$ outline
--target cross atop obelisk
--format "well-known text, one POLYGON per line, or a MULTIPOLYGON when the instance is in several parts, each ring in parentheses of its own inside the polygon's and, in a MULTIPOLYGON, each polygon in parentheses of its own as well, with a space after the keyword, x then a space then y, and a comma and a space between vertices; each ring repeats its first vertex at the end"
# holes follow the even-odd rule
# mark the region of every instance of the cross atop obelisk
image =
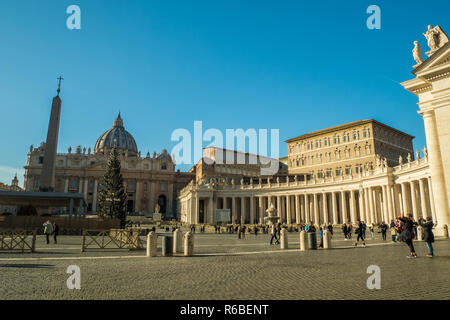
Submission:
POLYGON ((58 97, 59 96, 61 84, 61 81, 65 79, 60 76, 60 77, 56 79, 59 80, 57 92, 58 97))

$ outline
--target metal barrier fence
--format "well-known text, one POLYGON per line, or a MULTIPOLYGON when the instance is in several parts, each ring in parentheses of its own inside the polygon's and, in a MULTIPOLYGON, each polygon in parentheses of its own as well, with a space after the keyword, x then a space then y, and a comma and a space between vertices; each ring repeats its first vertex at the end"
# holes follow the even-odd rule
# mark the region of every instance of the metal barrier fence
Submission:
POLYGON ((35 252, 36 237, 37 231, 36 229, 31 230, 19 229, 8 229, 4 230, 0 230, 0 250, 20 250, 23 252, 26 250, 30 250, 30 252, 35 252))
POLYGON ((128 249, 130 250, 141 249, 143 248, 140 236, 141 229, 113 229, 107 230, 83 229, 82 236, 81 252, 83 252, 87 249, 128 249))

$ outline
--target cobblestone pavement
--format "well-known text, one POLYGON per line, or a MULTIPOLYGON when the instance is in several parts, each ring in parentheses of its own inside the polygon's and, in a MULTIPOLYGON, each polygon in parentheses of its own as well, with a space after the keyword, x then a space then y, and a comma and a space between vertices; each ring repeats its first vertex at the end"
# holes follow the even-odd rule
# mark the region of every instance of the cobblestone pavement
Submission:
POLYGON ((52 244, 46 245, 44 237, 38 237, 36 253, 16 253, 0 252, 0 299, 227 299, 443 299, 450 299, 450 240, 438 239, 434 244, 436 254, 435 258, 427 258, 425 242, 415 242, 418 259, 407 259, 408 249, 406 244, 380 240, 377 233, 375 239, 368 239, 366 248, 353 248, 353 241, 344 241, 342 234, 334 234, 333 249, 299 252, 299 234, 293 231, 289 236, 289 249, 281 250, 278 245, 269 245, 269 235, 264 234, 238 239, 236 234, 195 234, 195 257, 182 256, 146 258, 144 250, 131 251, 125 250, 90 250, 80 253, 81 236, 60 236, 58 245, 52 244), (66 272, 68 265, 79 265, 81 272, 81 290, 69 290, 65 284, 69 276, 66 272), (369 290, 366 285, 369 275, 366 268, 371 265, 378 265, 381 271, 381 289, 369 290))

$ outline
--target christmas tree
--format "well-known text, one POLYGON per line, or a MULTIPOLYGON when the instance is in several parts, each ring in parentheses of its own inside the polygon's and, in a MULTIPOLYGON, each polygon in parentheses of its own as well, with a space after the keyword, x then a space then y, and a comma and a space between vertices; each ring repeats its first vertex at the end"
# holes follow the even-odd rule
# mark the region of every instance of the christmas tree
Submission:
POLYGON ((121 172, 121 166, 117 150, 115 146, 111 151, 107 165, 107 169, 100 186, 100 191, 98 197, 99 203, 98 215, 102 218, 117 218, 121 220, 120 227, 124 228, 126 221, 126 195, 123 184, 123 178, 121 172))

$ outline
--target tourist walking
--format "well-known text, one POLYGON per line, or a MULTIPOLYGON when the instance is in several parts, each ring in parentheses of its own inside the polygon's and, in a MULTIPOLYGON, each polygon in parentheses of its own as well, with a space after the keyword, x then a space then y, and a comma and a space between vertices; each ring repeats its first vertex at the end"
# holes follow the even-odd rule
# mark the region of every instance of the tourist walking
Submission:
POLYGON ((270 245, 274 244, 273 243, 274 238, 277 242, 278 241, 277 236, 277 228, 275 224, 273 224, 271 228, 271 234, 270 245))
POLYGON ((350 241, 352 237, 353 226, 352 228, 352 223, 350 222, 348 222, 347 227, 347 236, 350 241))
POLYGON ((49 238, 50 236, 53 232, 53 227, 52 223, 48 220, 43 224, 44 229, 44 233, 46 237, 46 243, 49 244, 49 238))
POLYGON ((400 241, 404 241, 408 246, 410 250, 410 255, 406 257, 408 258, 416 258, 417 256, 416 252, 415 251, 413 243, 414 233, 413 229, 415 223, 412 219, 412 215, 408 213, 407 217, 403 217, 399 219, 401 223, 401 227, 402 231, 399 237, 400 241))
POLYGON ((242 233, 241 225, 240 225, 237 227, 238 239, 241 239, 241 231, 242 233))
POLYGON ((385 240, 386 240, 386 235, 388 226, 386 226, 388 225, 383 222, 385 221, 383 221, 380 226, 381 233, 382 235, 382 239, 385 240))
POLYGON ((242 237, 245 238, 246 226, 244 226, 246 225, 242 226, 242 237))
POLYGON ((258 233, 258 227, 256 226, 254 227, 254 231, 255 237, 256 237, 258 233))
POLYGON ((362 241, 362 243, 365 248, 365 238, 364 236, 365 226, 363 222, 361 222, 358 218, 357 223, 357 227, 355 231, 357 235, 357 238, 354 245, 356 247, 358 244, 361 239, 362 241))
POLYGON ((370 229, 372 240, 374 237, 374 224, 372 223, 371 222, 370 229))
POLYGON ((324 228, 320 227, 320 241, 321 239, 319 247, 322 248, 323 248, 323 229, 324 228))
POLYGON ((347 238, 348 228, 347 230, 347 225, 344 223, 342 226, 342 230, 344 235, 344 239, 347 240, 348 240, 347 238))
POLYGON ((394 243, 398 241, 396 241, 397 233, 395 228, 395 224, 394 227, 392 227, 390 228, 391 232, 392 242, 394 242, 394 243))
POLYGON ((55 223, 57 222, 53 223, 53 230, 54 240, 54 244, 57 244, 57 237, 59 234, 59 226, 55 223))
POLYGON ((423 228, 423 232, 424 240, 427 246, 428 252, 427 257, 433 258, 432 257, 434 256, 434 252, 432 244, 434 241, 434 235, 432 229, 434 225, 432 221, 431 217, 426 217, 426 221, 422 218, 419 219, 419 223, 423 228))

